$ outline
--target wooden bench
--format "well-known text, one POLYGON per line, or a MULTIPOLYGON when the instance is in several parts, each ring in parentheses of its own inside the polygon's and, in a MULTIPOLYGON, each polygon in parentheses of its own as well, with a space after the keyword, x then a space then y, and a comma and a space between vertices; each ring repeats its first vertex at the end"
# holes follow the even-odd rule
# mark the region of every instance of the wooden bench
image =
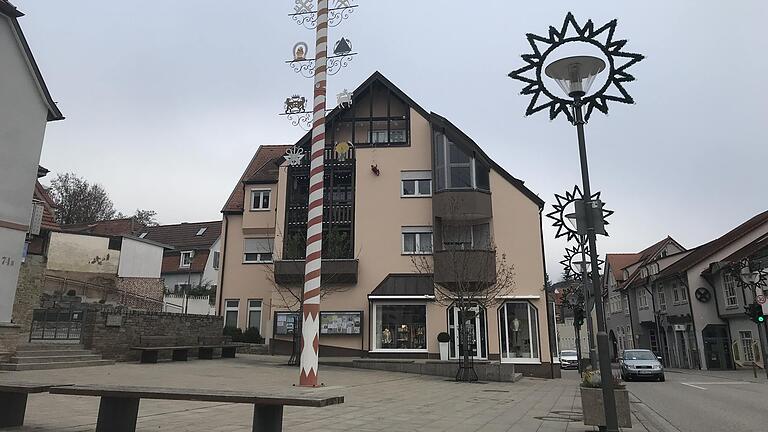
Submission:
POLYGON ((141 363, 157 363, 160 351, 172 351, 172 361, 187 361, 189 350, 198 349, 198 359, 213 359, 215 349, 221 349, 221 358, 235 358, 237 349, 241 344, 229 342, 229 339, 223 336, 198 336, 194 342, 190 338, 167 336, 144 336, 140 338, 139 346, 131 347, 131 350, 136 350, 141 352, 141 363))
POLYGON ((191 401, 250 404, 254 405, 252 432, 273 432, 282 431, 283 406, 321 407, 344 403, 344 397, 339 395, 325 395, 323 390, 298 388, 286 393, 214 390, 94 385, 74 385, 49 388, 50 393, 57 394, 101 397, 96 432, 135 432, 140 399, 178 400, 191 401))
POLYGON ((28 394, 48 392, 51 387, 59 384, 46 384, 32 383, 10 382, 2 382, 0 385, 0 428, 22 426, 24 422, 28 394))

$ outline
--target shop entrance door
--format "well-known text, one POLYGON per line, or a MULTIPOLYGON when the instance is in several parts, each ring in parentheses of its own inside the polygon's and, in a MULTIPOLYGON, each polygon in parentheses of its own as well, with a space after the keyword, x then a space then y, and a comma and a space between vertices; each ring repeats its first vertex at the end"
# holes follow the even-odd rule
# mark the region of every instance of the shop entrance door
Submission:
POLYGON ((727 330, 726 326, 722 325, 708 325, 703 332, 703 340, 707 365, 707 369, 733 369, 730 352, 727 330))
MULTIPOLYGON (((476 359, 487 359, 487 335, 485 311, 477 306, 470 309, 470 314, 474 315, 467 322, 467 348, 470 356, 476 359)), ((459 323, 460 321, 460 311, 458 307, 450 307, 448 316, 449 323, 449 332, 451 336, 450 357, 454 359, 463 358, 465 349, 461 339, 459 323)))

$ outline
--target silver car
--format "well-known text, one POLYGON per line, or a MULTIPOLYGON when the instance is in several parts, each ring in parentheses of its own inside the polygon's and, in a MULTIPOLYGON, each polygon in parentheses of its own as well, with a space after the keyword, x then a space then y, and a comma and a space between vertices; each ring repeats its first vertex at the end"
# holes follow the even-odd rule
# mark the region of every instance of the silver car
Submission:
POLYGON ((621 378, 625 381, 629 381, 635 378, 649 378, 656 379, 662 382, 665 381, 664 366, 660 363, 661 358, 656 356, 652 351, 644 349, 633 349, 631 350, 625 350, 619 360, 621 371, 621 378))
POLYGON ((564 350, 560 352, 559 358, 561 369, 578 369, 578 363, 577 352, 574 350, 564 350))

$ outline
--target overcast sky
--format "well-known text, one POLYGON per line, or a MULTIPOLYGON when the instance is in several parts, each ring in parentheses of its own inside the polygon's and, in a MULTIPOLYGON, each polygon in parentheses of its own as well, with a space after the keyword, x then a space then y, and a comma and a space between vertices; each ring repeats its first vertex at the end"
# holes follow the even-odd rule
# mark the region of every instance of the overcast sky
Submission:
MULTIPOLYGON (((648 58, 630 69, 639 80, 627 86, 637 105, 611 104, 609 117, 596 113, 586 128, 593 187, 615 213, 610 220, 610 238, 599 239, 598 252, 636 252, 670 234, 687 248, 706 242, 768 207, 766 197, 768 58, 765 54, 764 23, 768 10, 765 1, 690 0, 630 2, 580 1, 513 2, 509 1, 361 0, 351 19, 330 31, 331 42, 345 35, 359 54, 345 71, 329 79, 329 94, 355 87, 377 69, 425 108, 445 116, 480 144, 498 163, 546 200, 548 213, 554 196, 580 182, 575 128, 561 118, 551 123, 545 114, 523 117, 528 98, 519 95, 522 86, 505 75, 523 64, 519 54, 530 52, 524 33, 546 34, 549 25, 560 26, 567 11, 572 10, 580 24, 590 18, 599 25, 617 17, 616 38, 629 38, 626 50, 645 54, 648 58)), ((20 21, 47 83, 66 120, 48 125, 41 163, 54 173, 72 171, 107 188, 118 210, 155 209, 161 223, 221 219, 220 208, 259 144, 293 143, 303 134, 277 114, 288 94, 310 94, 312 82, 297 75, 284 63, 296 41, 311 41, 314 33, 290 21, 293 0, 157 0, 140 4, 99 0, 14 0, 26 15, 20 21)), ((548 271, 556 280, 562 270, 558 263, 566 242, 553 239, 554 231, 544 222, 548 271)))

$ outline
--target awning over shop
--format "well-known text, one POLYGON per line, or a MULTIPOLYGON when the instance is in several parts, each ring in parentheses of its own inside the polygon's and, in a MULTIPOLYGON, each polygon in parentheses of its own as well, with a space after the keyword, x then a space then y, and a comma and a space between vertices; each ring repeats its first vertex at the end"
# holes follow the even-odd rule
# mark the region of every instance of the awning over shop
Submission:
POLYGON ((414 274, 399 274, 391 273, 367 296, 371 300, 375 300, 379 299, 383 300, 412 299, 434 299, 434 288, 432 275, 414 274))

